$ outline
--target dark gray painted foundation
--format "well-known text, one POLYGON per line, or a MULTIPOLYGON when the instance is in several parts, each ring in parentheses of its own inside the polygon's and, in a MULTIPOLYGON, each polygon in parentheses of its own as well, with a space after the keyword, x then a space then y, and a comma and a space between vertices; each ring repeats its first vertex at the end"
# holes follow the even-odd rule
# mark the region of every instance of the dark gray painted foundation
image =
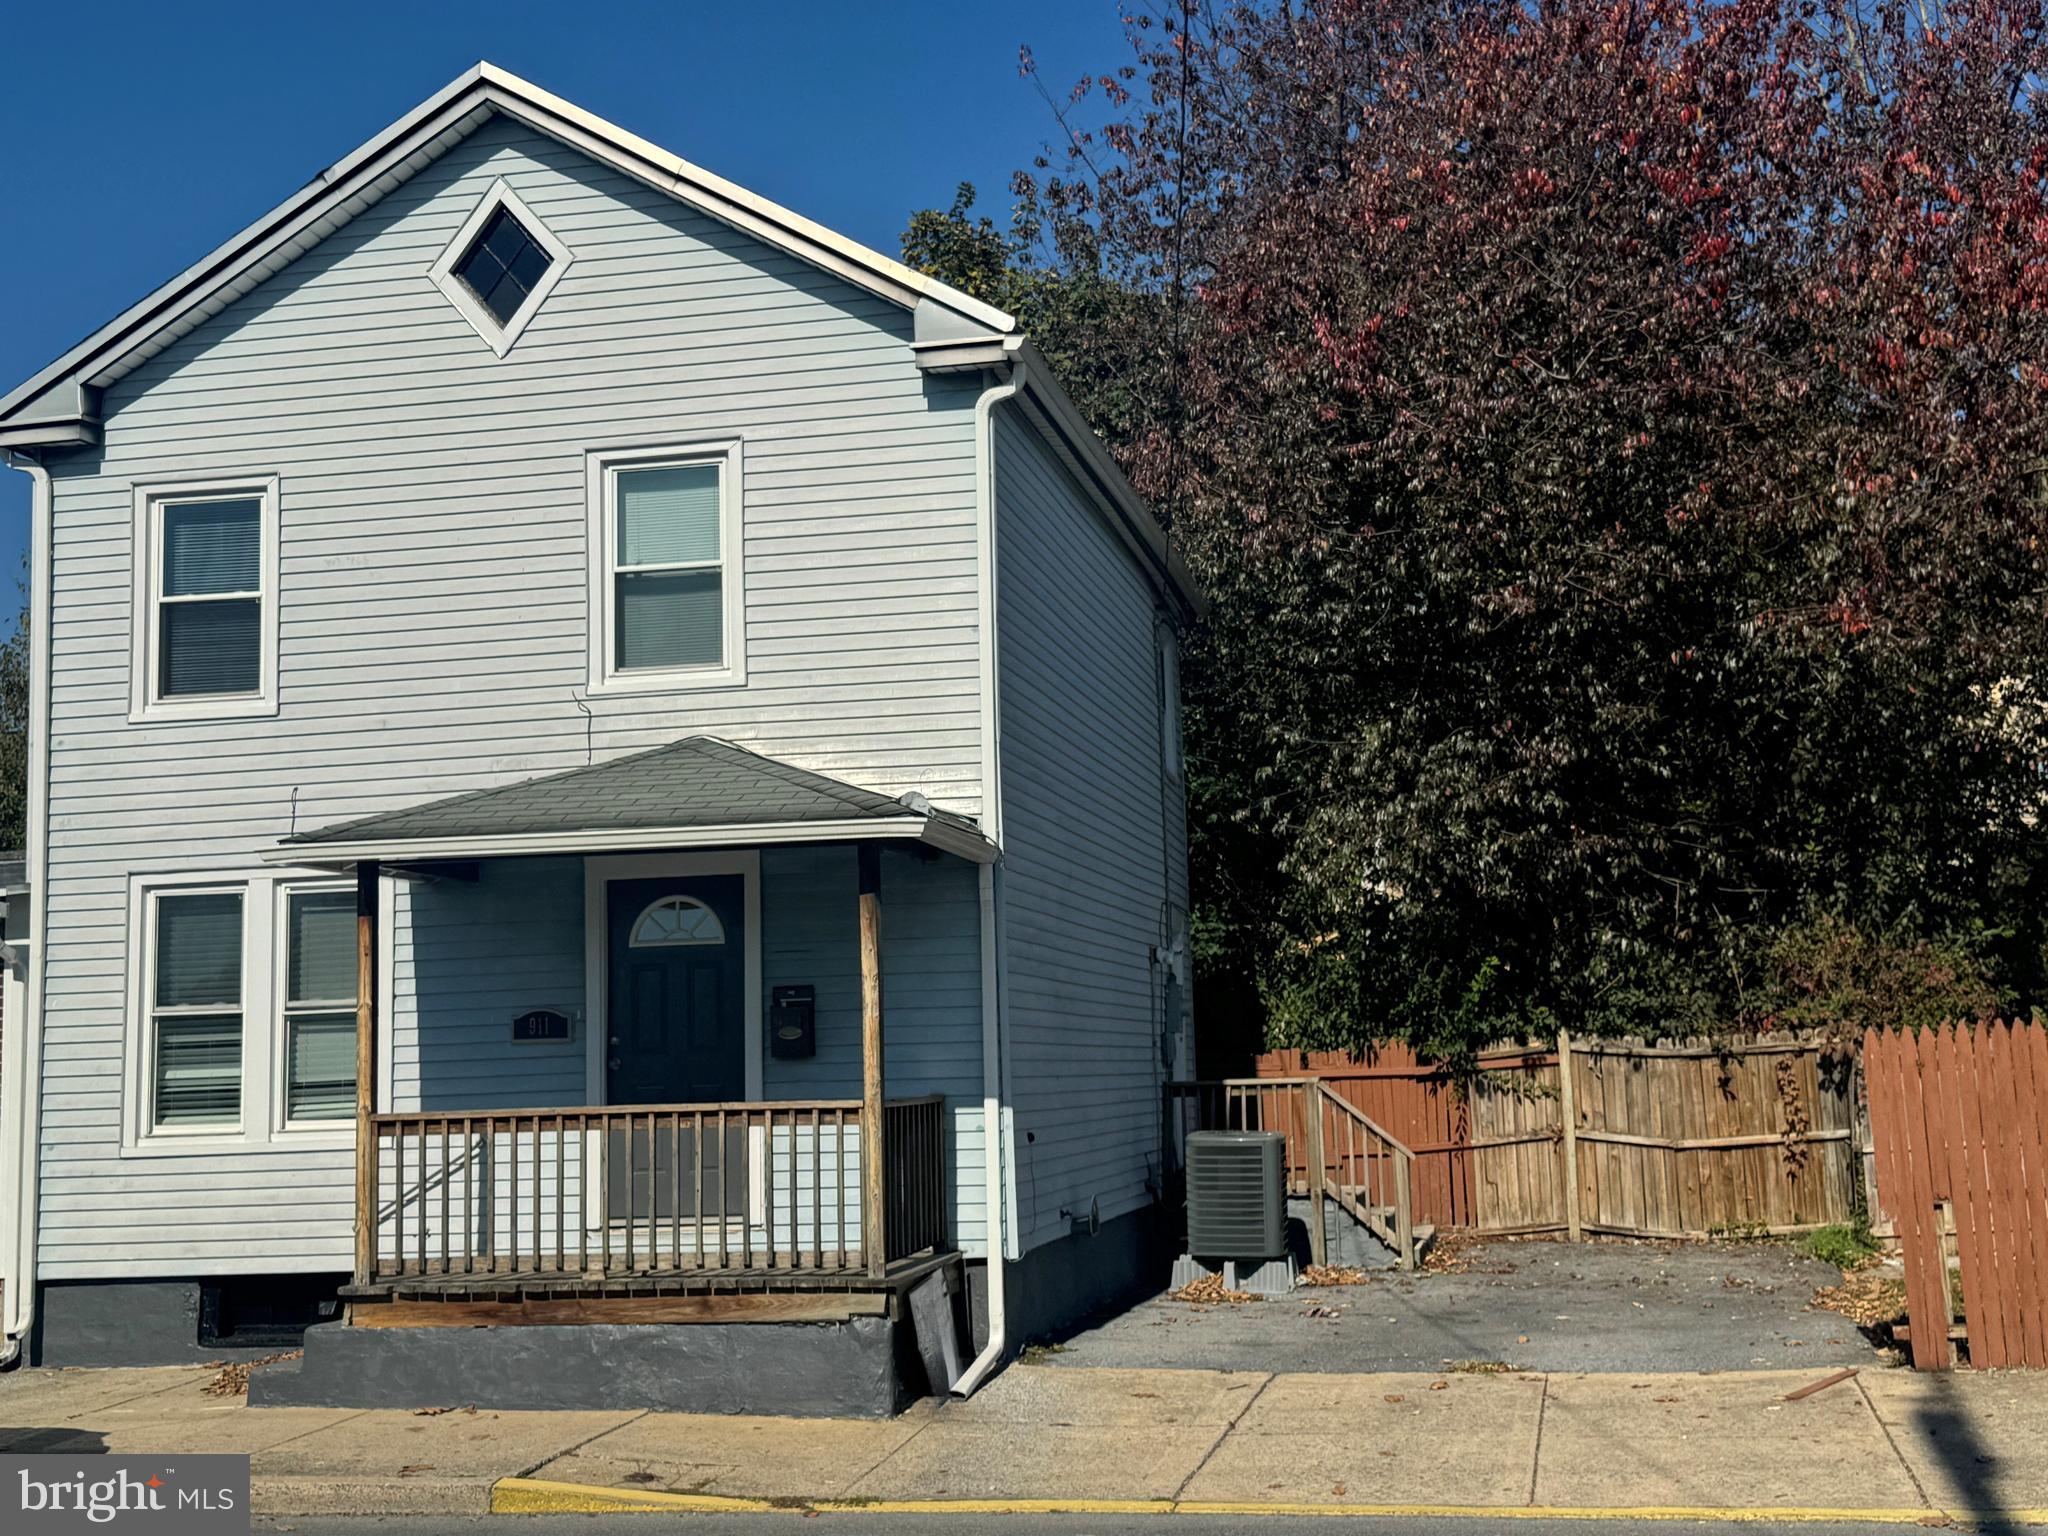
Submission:
MULTIPOLYGON (((1076 1233, 1033 1249, 1006 1267, 1006 1331, 1012 1352, 1031 1341, 1061 1336, 1104 1312, 1158 1293, 1170 1276, 1172 1258, 1159 1205, 1154 1205, 1107 1223, 1094 1234, 1076 1233)), ((969 1268, 970 1284, 986 1288, 986 1270, 969 1268)))
POLYGON ((111 1367, 195 1363, 256 1357, 276 1351, 277 1345, 240 1347, 225 1343, 201 1345, 199 1334, 201 1281, 195 1280, 52 1282, 41 1284, 27 1355, 27 1364, 59 1367, 111 1367))
POLYGON ((612 1325, 358 1328, 336 1323, 306 1330, 303 1359, 252 1373, 250 1405, 426 1408, 474 1405, 502 1409, 645 1409, 716 1413, 880 1418, 893 1415, 926 1388, 909 1326, 876 1316, 835 1323, 612 1325))

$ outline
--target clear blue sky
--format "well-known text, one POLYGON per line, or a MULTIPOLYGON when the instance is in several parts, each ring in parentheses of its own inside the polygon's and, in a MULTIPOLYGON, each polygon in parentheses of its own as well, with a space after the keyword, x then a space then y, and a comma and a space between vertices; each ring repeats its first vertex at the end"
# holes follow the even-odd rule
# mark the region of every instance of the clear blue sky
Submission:
MULTIPOLYGON (((1115 67, 1125 56, 1115 0, 1034 0, 1024 7, 981 0, 890 0, 887 4, 589 0, 584 3, 359 0, 346 6, 110 0, 110 4, 17 6, 0 35, 0 148, 9 172, 0 194, 0 392, 6 391, 481 58, 503 66, 708 168, 892 255, 909 211, 947 203, 958 180, 976 182, 984 211, 1006 214, 1008 175, 1054 133, 1048 109, 1017 67, 1019 45, 1031 45, 1051 87, 1115 67)), ((14 614, 13 580, 27 537, 27 476, 0 468, 0 616, 14 614)))

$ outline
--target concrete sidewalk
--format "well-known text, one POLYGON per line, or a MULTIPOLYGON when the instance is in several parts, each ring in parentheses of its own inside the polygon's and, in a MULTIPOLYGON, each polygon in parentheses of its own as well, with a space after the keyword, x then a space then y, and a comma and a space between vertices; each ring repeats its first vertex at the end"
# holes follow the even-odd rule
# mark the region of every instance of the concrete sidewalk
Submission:
POLYGON ((1869 1371, 1791 1404, 1784 1395, 1821 1377, 1820 1371, 1663 1375, 1286 1374, 1014 1366, 968 1403, 924 1404, 894 1422, 790 1420, 617 1412, 250 1410, 242 1399, 205 1396, 208 1369, 21 1372, 0 1378, 0 1451, 249 1452, 259 1515, 438 1515, 566 1509, 795 1507, 1130 1510, 1135 1512, 1598 1513, 1923 1521, 1947 1518, 2048 1525, 2048 1383, 2033 1375, 1869 1371))

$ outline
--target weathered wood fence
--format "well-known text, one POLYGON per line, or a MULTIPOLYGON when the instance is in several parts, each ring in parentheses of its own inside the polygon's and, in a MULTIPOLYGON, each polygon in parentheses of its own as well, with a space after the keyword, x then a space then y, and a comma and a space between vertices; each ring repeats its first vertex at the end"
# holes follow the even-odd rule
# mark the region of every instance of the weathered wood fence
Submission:
POLYGON ((1482 1053, 1479 1078, 1461 1090, 1441 1068, 1417 1060, 1407 1047, 1389 1043, 1360 1060, 1338 1053, 1268 1052, 1257 1060, 1260 1077, 1316 1075, 1326 1092, 1354 1105, 1413 1151, 1415 1220, 1503 1234, 1567 1231, 1670 1238, 1736 1232, 1796 1232, 1848 1218, 1854 1209, 1859 1142, 1854 1053, 1822 1040, 1779 1034, 1724 1040, 1576 1040, 1561 1034, 1554 1047, 1505 1047, 1482 1053))
POLYGON ((1913 1363, 1922 1370, 1951 1365, 1954 1342, 1965 1341, 1973 1367, 2048 1366, 2048 1032, 2039 1024, 1990 1024, 1910 1033, 1870 1030, 1863 1051, 1879 1180, 1905 1259, 1913 1363))

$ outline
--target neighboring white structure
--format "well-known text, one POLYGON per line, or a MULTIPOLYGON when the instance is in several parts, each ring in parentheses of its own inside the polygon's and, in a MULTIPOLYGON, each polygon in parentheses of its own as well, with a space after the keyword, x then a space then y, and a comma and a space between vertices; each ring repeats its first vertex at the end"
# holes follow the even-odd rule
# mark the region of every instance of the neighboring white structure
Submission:
MULTIPOLYGON (((1196 598, 1165 538, 1010 317, 730 184, 487 64, 472 70, 0 401, 0 448, 34 480, 32 717, 25 1012, 5 1025, 0 1264, 8 1339, 51 1361, 112 1357, 100 1320, 117 1314, 149 1358, 202 1349, 187 1312, 280 1305, 357 1270, 355 872, 377 870, 376 1101, 387 1115, 648 1102, 835 1100, 863 1091, 855 844, 881 848, 889 1094, 944 1094, 947 1239, 972 1268, 1008 1251, 993 1353, 1129 1277, 1159 1181, 1161 1081, 1187 1072, 1185 855, 1173 633, 1196 598), (813 1053, 775 1055, 763 1019, 782 986, 814 989, 813 1053), (619 1048, 621 998, 668 1030, 619 1048), (453 798, 565 773, 515 802, 453 798)), ((414 1195, 385 1149, 386 1240, 414 1195)), ((560 1219, 577 1176, 565 1159, 546 1181, 560 1219)))

